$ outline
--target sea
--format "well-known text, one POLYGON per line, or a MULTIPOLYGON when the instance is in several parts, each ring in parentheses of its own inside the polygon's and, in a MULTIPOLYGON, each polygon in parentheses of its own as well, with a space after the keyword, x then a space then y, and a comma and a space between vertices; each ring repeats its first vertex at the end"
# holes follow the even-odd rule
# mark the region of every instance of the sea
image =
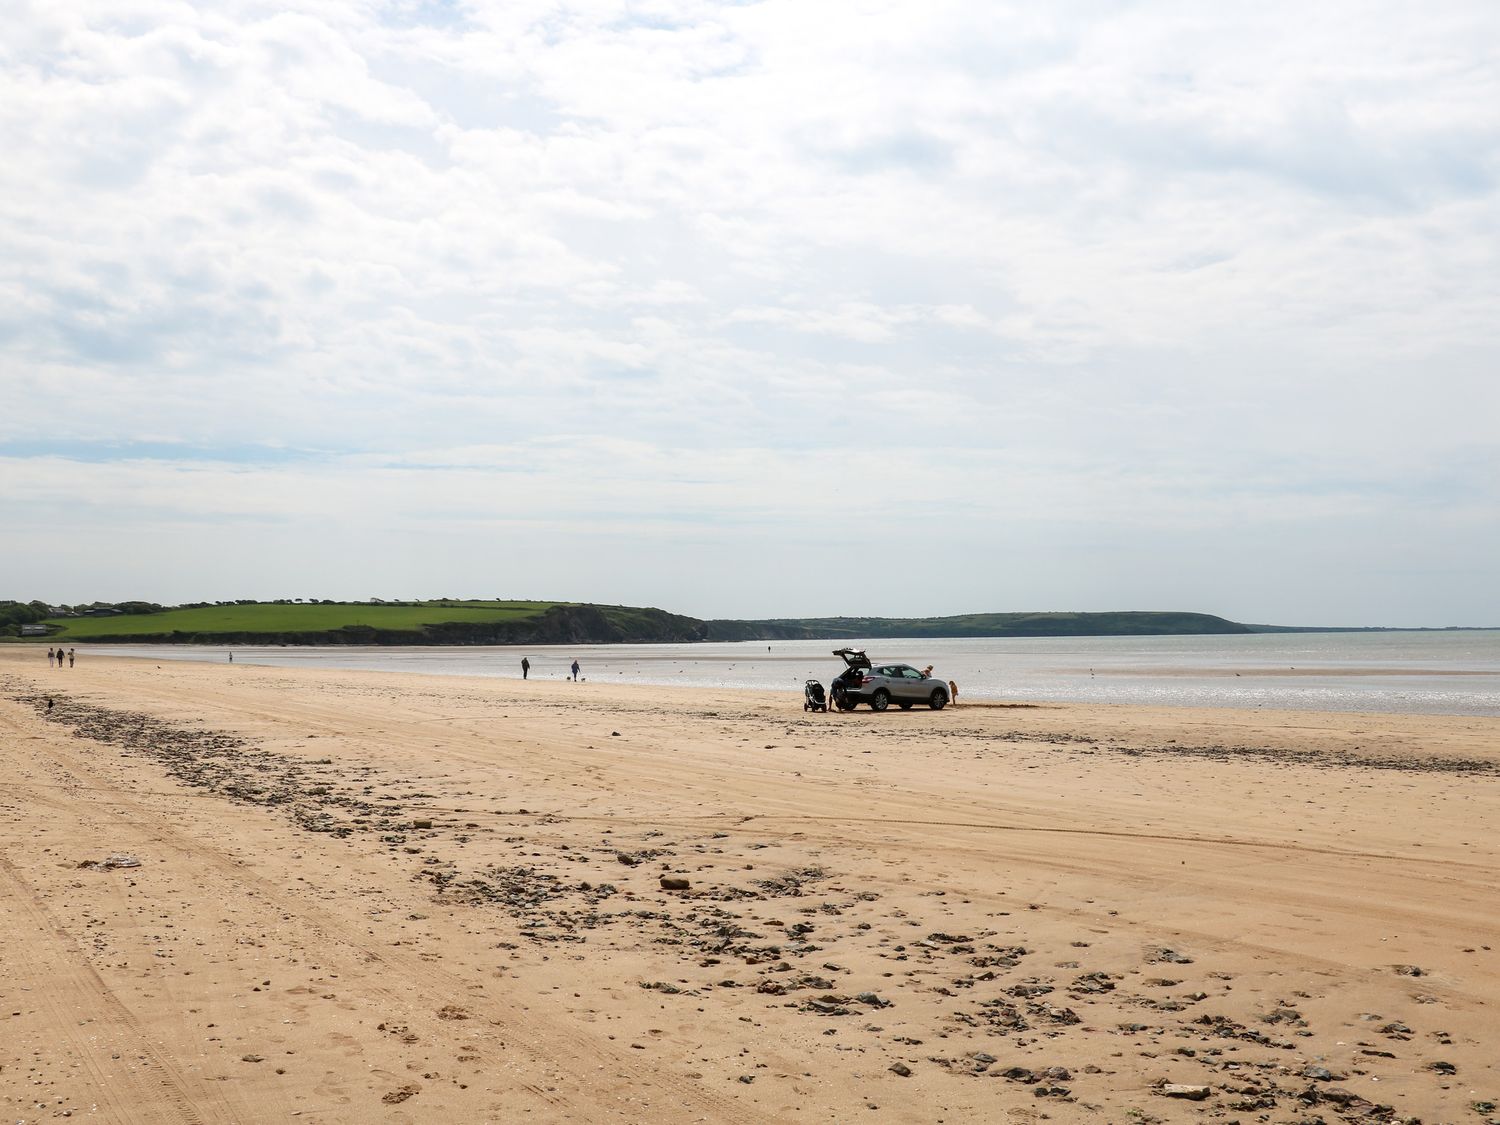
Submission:
POLYGON ((832 650, 844 645, 865 648, 873 662, 934 666, 934 676, 957 683, 961 701, 1057 702, 1352 712, 1500 716, 1500 630, 1444 630, 1423 632, 1308 633, 1146 637, 886 639, 639 645, 579 645, 514 647, 90 646, 90 651, 160 660, 216 661, 274 666, 331 668, 520 679, 520 658, 529 657, 533 679, 564 679, 577 659, 582 681, 800 692, 809 678, 827 685, 844 666, 832 650))

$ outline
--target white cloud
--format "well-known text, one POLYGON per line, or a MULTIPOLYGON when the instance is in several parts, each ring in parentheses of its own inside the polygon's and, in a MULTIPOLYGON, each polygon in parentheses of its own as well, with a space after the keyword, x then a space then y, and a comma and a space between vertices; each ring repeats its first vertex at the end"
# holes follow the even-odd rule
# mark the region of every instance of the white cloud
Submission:
MULTIPOLYGON (((1048 5, 621 2, 181 4, 103 0, 15 12, 0 55, 0 456, 6 456, 0 511, 43 532, 80 507, 118 535, 180 519, 222 528, 295 519, 301 550, 352 510, 367 529, 441 529, 482 574, 491 525, 545 529, 575 560, 603 541, 635 570, 622 584, 640 599, 668 603, 681 578, 651 594, 652 551, 703 534, 904 551, 908 520, 931 548, 960 556, 946 610, 992 605, 992 566, 969 557, 973 543, 1010 545, 1007 591, 1033 607, 1065 595, 1045 546, 1067 549, 1088 526, 1122 559, 1170 542, 1187 569, 1214 570, 1226 521, 1293 558, 1331 558, 1409 520, 1431 537, 1434 558, 1493 549, 1495 531, 1471 514, 1499 502, 1493 430, 1500 279, 1500 14, 1477 1, 1420 13, 1403 4, 1048 5), (424 518, 436 484, 449 501, 424 518), (899 480, 871 494, 851 481, 899 480)), ((1500 619, 1493 590, 1480 583, 1404 595, 1409 619, 1500 619)), ((780 581, 739 585, 737 612, 780 612, 799 584, 791 557, 780 581)), ((1116 582, 1072 577, 1122 607, 1156 594, 1144 564, 1116 582)), ((1245 616, 1290 616, 1309 574, 1287 563, 1288 578, 1245 616)), ((1386 620, 1391 590, 1375 583, 1358 620, 1386 620)), ((905 612, 899 594, 870 593, 852 612, 905 612)), ((1316 579, 1344 597, 1347 573, 1316 579)))

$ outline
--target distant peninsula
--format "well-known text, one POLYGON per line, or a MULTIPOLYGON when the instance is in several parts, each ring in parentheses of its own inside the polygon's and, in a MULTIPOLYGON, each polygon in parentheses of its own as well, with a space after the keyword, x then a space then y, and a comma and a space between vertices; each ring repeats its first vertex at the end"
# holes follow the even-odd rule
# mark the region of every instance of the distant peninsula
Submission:
POLYGON ((246 600, 165 606, 139 601, 60 606, 40 602, 0 601, 0 639, 61 641, 67 643, 261 645, 466 645, 668 643, 821 639, 1197 635, 1300 631, 1348 631, 1237 623, 1215 615, 1178 611, 1062 612, 988 613, 916 618, 851 617, 703 620, 659 609, 583 603, 454 599, 341 601, 313 599, 246 600))

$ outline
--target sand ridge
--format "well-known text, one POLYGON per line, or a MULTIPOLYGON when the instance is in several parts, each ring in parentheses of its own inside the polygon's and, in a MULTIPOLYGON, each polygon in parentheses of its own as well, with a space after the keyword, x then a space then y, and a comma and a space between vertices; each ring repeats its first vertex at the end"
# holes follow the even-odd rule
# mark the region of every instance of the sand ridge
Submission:
POLYGON ((54 673, 23 647, 0 652, 0 805, 7 814, 0 885, 5 914, 0 1086, 14 1119, 412 1121, 443 1113, 471 1120, 1303 1121, 1500 1119, 1495 1034, 1500 720, 1061 706, 807 716, 798 696, 92 659, 54 673), (79 867, 118 854, 139 858, 139 868, 79 867))

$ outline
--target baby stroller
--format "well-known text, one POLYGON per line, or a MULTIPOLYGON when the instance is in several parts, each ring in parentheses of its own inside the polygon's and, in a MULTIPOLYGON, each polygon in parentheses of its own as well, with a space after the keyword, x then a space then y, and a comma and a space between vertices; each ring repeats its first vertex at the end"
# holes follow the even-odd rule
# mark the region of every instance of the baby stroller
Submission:
POLYGON ((823 685, 815 679, 810 679, 805 682, 804 695, 804 711, 827 712, 827 699, 823 685))

